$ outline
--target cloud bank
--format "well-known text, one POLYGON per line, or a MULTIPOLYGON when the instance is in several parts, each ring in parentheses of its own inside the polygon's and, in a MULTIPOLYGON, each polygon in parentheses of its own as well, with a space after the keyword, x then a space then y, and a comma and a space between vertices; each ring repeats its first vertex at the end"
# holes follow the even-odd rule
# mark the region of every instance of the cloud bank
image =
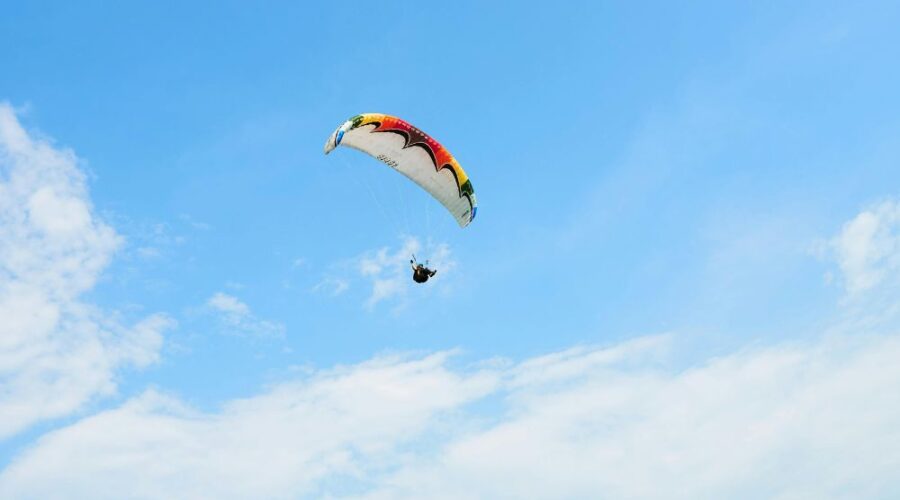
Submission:
POLYGON ((115 410, 103 412, 45 436, 0 475, 0 495, 17 498, 66 496, 97 498, 146 497, 179 498, 325 498, 885 498, 900 495, 900 395, 896 390, 900 381, 900 337, 887 335, 835 336, 815 342, 738 352, 683 369, 672 368, 668 355, 672 337, 647 337, 610 347, 582 347, 514 363, 497 361, 467 368, 454 367, 448 352, 418 357, 381 357, 357 365, 321 371, 301 380, 282 383, 255 397, 230 402, 218 413, 199 413, 169 396, 150 391, 115 410))

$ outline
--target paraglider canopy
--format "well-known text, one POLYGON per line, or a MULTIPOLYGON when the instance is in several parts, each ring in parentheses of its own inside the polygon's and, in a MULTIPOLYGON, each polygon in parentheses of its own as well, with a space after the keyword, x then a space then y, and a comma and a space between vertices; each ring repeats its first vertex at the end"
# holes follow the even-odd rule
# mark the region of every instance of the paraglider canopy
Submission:
POLYGON ((329 138, 324 147, 325 155, 339 146, 345 146, 364 152, 406 176, 425 190, 441 203, 455 218, 461 227, 465 227, 474 219, 477 209, 474 191, 466 173, 446 148, 429 136, 404 120, 389 115, 369 113, 355 116, 341 125, 329 138))

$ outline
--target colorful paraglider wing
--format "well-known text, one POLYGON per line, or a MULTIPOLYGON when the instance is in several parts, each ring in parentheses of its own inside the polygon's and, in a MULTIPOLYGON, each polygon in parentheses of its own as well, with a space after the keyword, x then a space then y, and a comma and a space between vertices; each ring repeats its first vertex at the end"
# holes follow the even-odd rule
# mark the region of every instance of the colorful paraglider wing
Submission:
POLYGON ((454 216, 461 227, 465 227, 474 219, 477 208, 474 191, 466 173, 449 152, 433 138, 401 119, 383 114, 362 114, 354 117, 342 124, 330 137, 324 147, 325 155, 339 146, 346 146, 368 154, 405 175, 432 195, 454 216))

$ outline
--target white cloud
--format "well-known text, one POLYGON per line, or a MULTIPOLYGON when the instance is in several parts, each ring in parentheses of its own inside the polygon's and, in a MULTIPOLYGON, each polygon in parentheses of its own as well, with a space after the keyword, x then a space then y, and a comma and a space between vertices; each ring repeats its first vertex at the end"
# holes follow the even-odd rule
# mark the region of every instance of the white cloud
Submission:
POLYGON ((895 285, 900 277, 900 203, 893 201, 887 201, 862 212, 844 225, 840 234, 831 240, 831 246, 836 256, 837 262, 844 276, 844 281, 849 294, 858 294, 874 287, 887 280, 895 285))
POLYGON ((208 299, 206 306, 218 315, 226 329, 233 333, 258 337, 275 337, 284 335, 285 327, 280 323, 260 319, 255 316, 247 305, 234 296, 220 292, 218 292, 208 299))
POLYGON ((586 346, 515 363, 489 363, 480 369, 452 368, 446 352, 418 358, 382 357, 357 365, 318 372, 302 380, 279 384, 259 396, 233 401, 216 414, 201 413, 176 400, 151 391, 115 410, 107 411, 50 434, 17 459, 0 475, 0 495, 14 498, 67 496, 96 498, 139 497, 293 498, 300 497, 450 498, 893 498, 900 492, 900 396, 895 389, 900 383, 900 336, 832 336, 815 342, 736 352, 679 370, 667 354, 672 337, 649 337, 606 348, 586 346), (492 405, 470 405, 488 397, 492 405))
POLYGON ((249 315, 250 313, 249 307, 233 296, 218 292, 211 297, 207 302, 207 305, 212 308, 227 315, 239 316, 240 317, 249 315))
POLYGON ((172 325, 172 321, 162 316, 151 316, 132 327, 123 326, 113 316, 79 300, 81 295, 92 288, 121 242, 118 234, 94 215, 84 177, 72 152, 55 148, 46 141, 33 139, 20 125, 12 109, 7 104, 0 104, 0 388, 0 438, 9 436, 38 421, 70 414, 95 396, 112 393, 115 388, 114 373, 123 366, 144 366, 156 360, 162 343, 161 332, 172 325))
MULTIPOLYGON (((813 345, 785 346, 733 354, 675 373, 644 366, 637 370, 622 369, 615 364, 586 362, 586 358, 603 352, 585 352, 567 360, 551 360, 547 368, 574 361, 583 365, 568 378, 521 384, 506 394, 506 415, 498 424, 446 441, 439 451, 416 460, 372 490, 372 498, 461 498, 876 498, 893 498, 900 490, 900 481, 893 472, 900 464, 900 398, 890 389, 900 383, 900 368, 890 361, 900 354, 900 339, 894 336, 859 340, 829 339, 813 345)), ((516 371, 532 379, 529 369, 516 371)))

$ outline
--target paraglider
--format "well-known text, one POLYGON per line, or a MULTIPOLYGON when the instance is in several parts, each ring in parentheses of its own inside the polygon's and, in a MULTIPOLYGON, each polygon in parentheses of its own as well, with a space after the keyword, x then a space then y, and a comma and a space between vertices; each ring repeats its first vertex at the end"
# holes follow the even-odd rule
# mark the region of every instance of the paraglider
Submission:
POLYGON ((410 260, 410 264, 412 268, 413 272, 413 280, 417 283, 425 283, 430 278, 434 276, 437 272, 437 270, 432 270, 427 267, 427 260, 425 265, 415 262, 415 256, 412 257, 414 258, 410 260))
MULTIPOLYGON (((367 154, 399 172, 421 187, 445 207, 455 219, 461 228, 467 227, 473 220, 477 212, 475 193, 467 174, 447 149, 434 139, 409 123, 399 118, 382 114, 368 113, 355 116, 345 122, 332 133, 323 147, 326 155, 339 146, 349 147, 367 154)), ((422 284, 437 273, 433 270, 415 263, 413 258, 414 281, 422 284)))

